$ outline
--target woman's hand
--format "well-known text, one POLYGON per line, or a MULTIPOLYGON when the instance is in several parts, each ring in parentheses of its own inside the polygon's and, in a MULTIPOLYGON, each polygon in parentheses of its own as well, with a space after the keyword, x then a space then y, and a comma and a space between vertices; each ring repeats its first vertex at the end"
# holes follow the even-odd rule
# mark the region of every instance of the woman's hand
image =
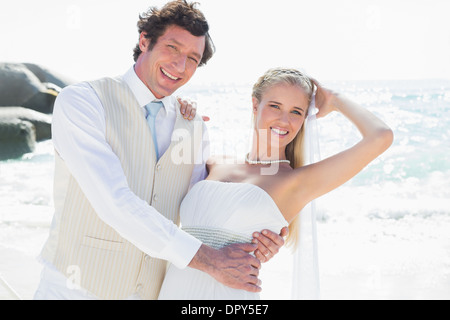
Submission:
POLYGON ((336 108, 338 94, 329 89, 325 88, 316 80, 311 78, 311 80, 315 85, 317 89, 316 91, 315 104, 316 108, 319 110, 315 117, 319 118, 324 117, 330 113, 334 111, 338 111, 337 106, 336 108))
POLYGON ((256 231, 253 235, 253 243, 258 245, 258 247, 255 251, 255 256, 263 263, 267 262, 273 258, 285 244, 284 238, 288 235, 289 231, 288 227, 284 227, 279 234, 277 234, 269 230, 264 230, 260 233, 256 231))
POLYGON ((177 99, 180 104, 180 111, 184 118, 190 120, 194 119, 196 114, 197 104, 194 102, 189 101, 189 100, 178 97, 177 99))
MULTIPOLYGON (((197 109, 197 106, 196 102, 193 102, 189 100, 178 97, 177 99, 180 104, 180 111, 184 118, 184 119, 193 120, 195 117, 197 109)), ((210 118, 206 116, 202 116, 203 121, 205 121, 205 122, 210 120, 210 118)))

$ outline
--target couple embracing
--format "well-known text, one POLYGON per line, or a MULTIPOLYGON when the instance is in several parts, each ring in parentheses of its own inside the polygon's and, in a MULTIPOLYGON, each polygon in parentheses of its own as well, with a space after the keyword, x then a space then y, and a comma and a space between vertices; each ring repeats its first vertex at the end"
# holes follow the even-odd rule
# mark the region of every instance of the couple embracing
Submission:
POLYGON ((345 183, 388 148, 392 141, 392 131, 378 118, 348 99, 323 87, 315 80, 296 70, 278 68, 267 71, 254 85, 252 99, 249 104, 254 116, 253 145, 242 161, 222 158, 208 158, 208 138, 206 126, 190 104, 175 98, 173 93, 190 80, 198 67, 204 65, 213 55, 214 47, 208 33, 209 26, 204 16, 194 5, 182 0, 175 0, 158 9, 154 8, 140 16, 138 23, 140 38, 134 52, 135 64, 123 76, 82 83, 65 88, 57 98, 53 118, 53 138, 55 149, 55 175, 54 196, 55 212, 49 237, 40 255, 45 268, 34 299, 258 299, 261 286, 259 275, 261 264, 271 259, 287 241, 295 244, 299 214, 311 201, 345 183), (362 138, 358 144, 331 157, 305 166, 304 152, 305 128, 311 118, 324 116, 336 111, 349 119, 360 131, 362 138), (173 155, 180 149, 189 151, 191 161, 177 161, 173 155), (319 111, 312 116, 313 103, 319 111), (177 132, 189 133, 178 138, 177 132), (202 133, 193 133, 200 126, 202 133), (262 173, 274 167, 270 174, 262 173))

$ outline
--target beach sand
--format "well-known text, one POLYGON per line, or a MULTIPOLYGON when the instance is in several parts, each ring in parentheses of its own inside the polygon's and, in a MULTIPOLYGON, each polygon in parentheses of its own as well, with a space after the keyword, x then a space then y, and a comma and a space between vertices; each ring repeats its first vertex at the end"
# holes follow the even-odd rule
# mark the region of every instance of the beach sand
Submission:
MULTIPOLYGON (((410 221, 370 221, 370 227, 365 228, 362 222, 328 222, 324 224, 318 223, 320 281, 321 285, 321 299, 328 300, 450 300, 450 245, 449 236, 442 237, 450 228, 450 223, 448 219, 437 221, 423 221, 423 219, 410 219, 410 221), (402 229, 408 232, 403 235, 402 229)), ((280 257, 276 257, 264 267, 263 273, 270 274, 262 285, 267 291, 262 297, 269 299, 290 299, 290 284, 286 284, 281 291, 279 281, 285 281, 291 272, 288 252, 281 252, 280 257)))
MULTIPOLYGON (((0 255, 2 258, 0 261, 1 276, 13 289, 17 293, 21 299, 26 300, 32 299, 39 282, 41 270, 41 266, 34 257, 0 245, 0 255)), ((5 288, 0 279, 0 300, 16 300, 18 297, 5 288)))
MULTIPOLYGON (((376 227, 372 222, 370 232, 353 222, 318 223, 321 296, 322 300, 446 300, 450 299, 450 244, 447 240, 423 232, 427 230, 434 230, 434 235, 450 228, 450 223, 445 220, 438 223, 431 223, 427 226, 416 226, 415 231, 420 234, 414 238, 404 238, 398 233, 399 227, 390 221, 376 227), (396 230, 397 234, 390 234, 389 227, 396 230), (379 233, 376 229, 385 230, 379 233)), ((15 247, 0 246, 0 270, 3 277, 23 299, 32 299, 38 284, 42 266, 37 262, 36 258, 46 238, 46 231, 42 228, 31 237, 34 244, 22 251, 15 247)), ((263 286, 262 300, 285 300, 290 298, 291 287, 289 280, 292 271, 290 257, 286 249, 270 262, 264 265, 262 270, 263 286)), ((14 295, 0 285, 0 299, 15 299, 14 295)), ((411 226, 408 230, 415 229, 411 226)))

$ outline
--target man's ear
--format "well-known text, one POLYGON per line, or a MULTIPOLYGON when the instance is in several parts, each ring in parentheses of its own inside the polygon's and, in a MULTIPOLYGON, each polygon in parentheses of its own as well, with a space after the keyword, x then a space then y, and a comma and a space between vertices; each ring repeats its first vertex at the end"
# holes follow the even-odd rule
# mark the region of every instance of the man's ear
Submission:
POLYGON ((148 35, 144 32, 141 32, 139 40, 139 47, 142 52, 146 52, 148 49, 150 43, 150 39, 148 39, 144 36, 148 35))

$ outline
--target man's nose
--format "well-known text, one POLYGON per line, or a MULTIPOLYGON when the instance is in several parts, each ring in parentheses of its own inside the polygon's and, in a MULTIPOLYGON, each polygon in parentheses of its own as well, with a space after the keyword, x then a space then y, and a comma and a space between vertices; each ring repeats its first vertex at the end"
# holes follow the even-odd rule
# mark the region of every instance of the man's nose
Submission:
POLYGON ((182 73, 184 72, 186 67, 187 55, 183 54, 179 54, 176 58, 174 62, 174 64, 176 71, 182 73))

